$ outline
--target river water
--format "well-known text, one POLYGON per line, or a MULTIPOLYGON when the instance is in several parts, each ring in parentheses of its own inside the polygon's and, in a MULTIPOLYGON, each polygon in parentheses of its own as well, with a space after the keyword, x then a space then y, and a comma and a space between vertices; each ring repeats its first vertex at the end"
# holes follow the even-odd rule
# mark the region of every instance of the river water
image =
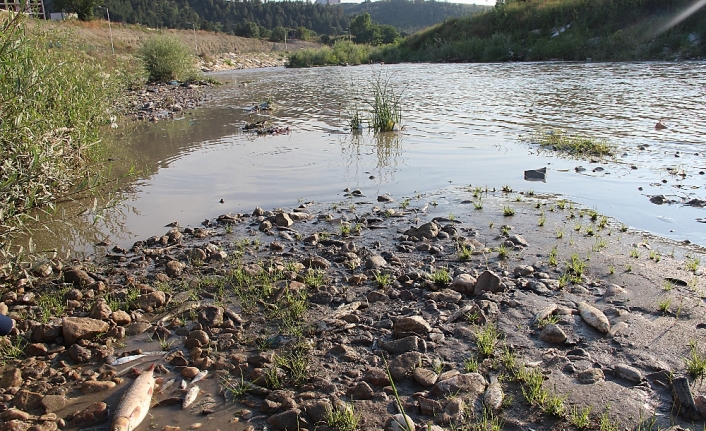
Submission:
POLYGON ((678 240, 688 240, 706 246, 705 209, 678 204, 651 204, 650 197, 658 194, 675 201, 706 200, 706 102, 706 63, 556 63, 374 65, 307 69, 278 68, 217 73, 213 77, 228 83, 216 89, 211 102, 178 120, 143 124, 121 139, 120 145, 138 161, 139 172, 123 183, 122 193, 95 202, 77 202, 58 209, 46 232, 35 239, 41 247, 91 253, 95 243, 104 240, 127 247, 135 241, 166 232, 165 224, 175 221, 186 227, 228 212, 250 212, 255 208, 294 207, 301 201, 347 201, 343 189, 359 189, 371 199, 388 192, 398 200, 450 186, 477 186, 559 194, 635 228, 678 240), (356 106, 363 111, 371 82, 386 82, 402 97, 404 130, 392 134, 350 133, 346 128, 348 113, 356 106), (620 148, 617 161, 572 160, 541 150, 519 138, 535 131, 557 129, 608 139, 620 148), (258 136, 240 131, 244 123, 263 120, 292 131, 275 136, 258 136), (526 182, 523 177, 524 170, 548 167, 547 182, 526 182), (245 109, 269 99, 277 109, 256 114, 245 109), (655 130, 654 124, 661 118, 669 129, 655 130))

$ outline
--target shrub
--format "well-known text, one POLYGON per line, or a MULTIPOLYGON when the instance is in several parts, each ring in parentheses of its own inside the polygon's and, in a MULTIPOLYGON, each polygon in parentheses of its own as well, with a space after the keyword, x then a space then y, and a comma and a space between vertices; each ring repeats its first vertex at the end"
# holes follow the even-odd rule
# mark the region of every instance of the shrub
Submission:
POLYGON ((195 65, 195 60, 190 48, 175 38, 167 35, 160 35, 152 38, 145 42, 142 47, 138 50, 137 57, 142 61, 150 80, 154 81, 187 80, 195 78, 198 74, 195 65))

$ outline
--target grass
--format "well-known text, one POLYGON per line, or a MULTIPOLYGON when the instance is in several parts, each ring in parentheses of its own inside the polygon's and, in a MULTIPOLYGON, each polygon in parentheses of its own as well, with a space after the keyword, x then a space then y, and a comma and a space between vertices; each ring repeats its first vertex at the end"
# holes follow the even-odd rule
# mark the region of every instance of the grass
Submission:
POLYGON ((482 210, 483 208, 483 206, 482 199, 478 199, 478 200, 473 202, 474 209, 477 210, 482 210))
POLYGON ((460 260, 468 260, 472 258, 473 249, 465 246, 461 246, 458 251, 457 255, 460 260))
POLYGON ((560 130, 555 130, 546 132, 538 131, 531 134, 527 140, 545 149, 549 149, 575 157, 611 157, 615 155, 617 147, 613 144, 604 139, 600 139, 588 136, 572 135, 560 130))
POLYGON ((470 356, 472 357, 465 358, 463 362, 464 368, 464 370, 468 373, 470 373, 477 372, 479 368, 479 364, 478 359, 476 356, 470 356))
POLYGON ((337 407, 330 410, 327 413, 325 421, 328 426, 339 431, 353 431, 357 429, 361 418, 355 413, 353 403, 348 403, 342 408, 337 407))
POLYGON ((388 74, 384 77, 381 70, 369 84, 369 90, 372 96, 372 101, 367 102, 370 106, 372 112, 369 120, 370 128, 377 132, 388 132, 399 129, 401 125, 402 114, 401 101, 401 93, 393 86, 391 78, 388 74))
POLYGON ((667 313, 669 312, 669 309, 671 305, 671 298, 666 298, 660 301, 659 300, 658 306, 659 310, 666 314, 667 313))
POLYGON ((516 215, 515 214, 515 210, 512 207, 508 206, 504 206, 503 209, 503 216, 507 217, 516 215))
POLYGON ((381 272, 382 271, 375 271, 374 275, 375 279, 376 282, 379 288, 383 289, 387 287, 391 284, 392 277, 390 274, 381 272))
POLYGON ((632 248, 629 254, 630 257, 637 259, 640 257, 640 254, 637 248, 635 247, 633 248, 632 248))
POLYGON ((575 405, 570 409, 568 420, 575 426, 580 429, 588 428, 591 423, 590 418, 591 406, 580 408, 575 405))
POLYGON ((496 252, 498 253, 498 258, 503 259, 509 258, 510 248, 506 246, 504 245, 506 244, 502 244, 496 248, 496 252))
POLYGON ((688 374, 693 378, 703 378, 706 374, 706 356, 699 353, 697 343, 692 341, 690 344, 690 353, 688 357, 684 359, 685 367, 688 374))
POLYGON ((475 332, 475 341, 479 353, 485 356, 490 356, 493 354, 495 347, 498 342, 500 337, 500 333, 497 327, 494 323, 489 323, 475 332))
POLYGON ((196 67, 195 60, 190 47, 179 40, 175 37, 168 35, 157 35, 147 40, 136 52, 137 57, 141 60, 150 80, 155 81, 167 82, 173 80, 188 80, 198 78, 198 73, 196 67))
POLYGON ((686 271, 687 270, 691 272, 695 272, 698 270, 700 263, 700 259, 696 257, 687 257, 685 264, 686 271))
POLYGON ((221 383, 225 390, 230 393, 234 400, 238 399, 247 393, 253 386, 251 382, 245 381, 241 373, 241 378, 239 382, 233 382, 225 378, 221 379, 221 383))
POLYGON ((550 252, 549 257, 549 262, 548 262, 550 266, 557 266, 558 264, 558 250, 556 245, 555 245, 550 252))
POLYGON ((324 285, 326 281, 325 274, 323 270, 313 269, 310 268, 304 275, 303 279, 305 284, 310 287, 316 289, 324 285))
POLYGON ((13 342, 10 338, 4 337, 0 339, 0 364, 5 365, 11 361, 21 358, 24 354, 24 347, 26 343, 23 338, 19 337, 15 337, 13 342))
POLYGON ((546 216, 543 214, 539 217, 537 225, 541 227, 545 225, 546 221, 546 216))
POLYGON ((585 272, 587 268, 587 265, 585 261, 581 260, 577 253, 573 253, 570 258, 570 260, 566 262, 566 268, 564 273, 567 277, 568 281, 575 283, 580 283, 585 272))
POLYGON ((563 238, 565 231, 563 228, 559 228, 557 227, 555 231, 555 236, 558 240, 559 239, 563 238))
POLYGON ((434 283, 441 284, 447 284, 451 282, 451 276, 447 268, 443 267, 432 273, 432 279, 434 283))

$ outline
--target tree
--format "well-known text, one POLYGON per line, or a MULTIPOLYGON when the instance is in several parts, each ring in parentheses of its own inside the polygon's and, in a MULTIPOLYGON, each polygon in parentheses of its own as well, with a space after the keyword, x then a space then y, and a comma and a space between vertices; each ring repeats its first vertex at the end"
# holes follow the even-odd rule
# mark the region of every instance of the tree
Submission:
POLYGON ((274 42, 281 42, 285 41, 286 35, 286 31, 283 27, 279 26, 273 29, 271 34, 270 36, 270 40, 274 42))
POLYGON ((90 19, 94 16, 94 9, 103 1, 99 0, 54 0, 54 9, 61 10, 67 12, 72 12, 77 14, 79 20, 86 21, 90 19))

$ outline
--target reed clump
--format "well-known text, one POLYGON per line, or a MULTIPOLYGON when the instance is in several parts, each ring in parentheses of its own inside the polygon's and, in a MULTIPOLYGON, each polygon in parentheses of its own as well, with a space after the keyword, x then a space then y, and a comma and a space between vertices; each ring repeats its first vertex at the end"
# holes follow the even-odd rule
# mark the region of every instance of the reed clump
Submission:
POLYGON ((193 54, 191 48, 173 36, 165 35, 158 35, 146 41, 139 49, 136 54, 141 61, 151 81, 158 81, 165 82, 173 80, 188 80, 198 78, 198 72, 193 54))

